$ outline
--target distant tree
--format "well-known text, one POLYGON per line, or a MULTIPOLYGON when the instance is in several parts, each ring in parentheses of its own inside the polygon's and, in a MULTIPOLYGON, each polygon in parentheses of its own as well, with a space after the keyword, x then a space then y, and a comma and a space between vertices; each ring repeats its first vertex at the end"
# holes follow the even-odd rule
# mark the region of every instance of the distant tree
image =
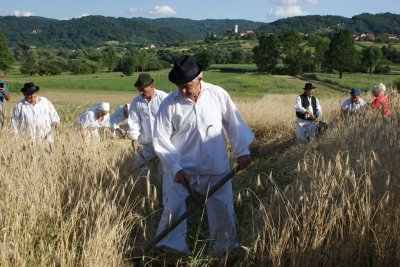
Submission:
POLYGON ((22 51, 21 56, 21 65, 20 70, 22 74, 29 75, 34 75, 39 72, 38 71, 38 57, 36 51, 32 49, 27 45, 22 45, 20 46, 22 51))
POLYGON ((259 71, 270 72, 276 67, 280 54, 280 39, 274 34, 266 35, 268 34, 264 34, 259 36, 258 41, 259 39, 259 45, 254 47, 252 51, 253 51, 253 59, 256 64, 259 71))
POLYGON ((226 64, 229 60, 230 62, 230 55, 229 51, 225 48, 218 47, 211 50, 213 54, 214 63, 219 64, 226 64))
POLYGON ((356 65, 357 61, 357 52, 354 46, 354 39, 351 32, 347 30, 337 30, 333 35, 329 44, 329 48, 326 52, 325 57, 326 62, 332 67, 339 71, 339 77, 342 78, 343 72, 345 68, 352 69, 356 65))
POLYGON ((199 53, 197 53, 194 55, 197 60, 200 64, 202 64, 204 70, 208 70, 210 66, 214 63, 214 60, 212 52, 208 49, 204 48, 206 49, 202 49, 199 53))
POLYGON ((312 72, 310 71, 314 70, 314 65, 315 59, 311 51, 311 49, 308 50, 307 49, 303 55, 303 65, 304 63, 303 69, 306 69, 308 72, 312 72))
POLYGON ((118 70, 122 72, 124 75, 131 76, 135 71, 138 67, 139 64, 138 59, 134 54, 134 53, 130 51, 126 53, 125 54, 122 58, 118 63, 118 70))
POLYGON ((54 57, 56 58, 48 59, 40 59, 39 62, 39 74, 46 74, 57 75, 69 70, 68 62, 64 58, 58 57, 54 57))
POLYGON ((382 48, 382 52, 385 58, 393 63, 400 63, 400 52, 397 48, 392 45, 387 45, 389 46, 383 46, 382 48))
POLYGON ((320 71, 322 70, 322 65, 324 61, 324 58, 325 54, 329 47, 329 38, 321 36, 322 35, 316 34, 310 34, 308 38, 308 45, 314 47, 314 61, 316 65, 316 69, 320 71))
POLYGON ((241 64, 246 63, 246 52, 241 48, 236 48, 231 50, 231 59, 229 63, 236 64, 241 64))
POLYGON ((150 61, 153 55, 151 51, 141 50, 134 50, 131 55, 133 58, 134 56, 134 62, 136 62, 136 71, 146 71, 148 62, 150 61))
POLYGON ((103 66, 107 67, 108 71, 110 72, 116 67, 118 60, 117 55, 117 51, 115 46, 113 45, 108 45, 103 51, 101 57, 101 61, 103 65, 103 66))
POLYGON ((0 70, 6 70, 10 68, 13 62, 13 58, 10 50, 2 32, 0 30, 0 70))
POLYGON ((95 73, 98 69, 97 63, 83 58, 81 59, 74 59, 70 60, 69 65, 72 73, 75 74, 91 74, 95 73))
POLYGON ((163 61, 167 62, 171 64, 173 64, 174 60, 178 58, 182 55, 182 53, 181 51, 166 49, 160 49, 158 50, 157 51, 157 58, 163 61))
POLYGON ((289 74, 294 75, 298 74, 302 72, 303 60, 304 59, 303 52, 302 44, 303 40, 297 31, 291 30, 281 36, 282 49, 282 53, 283 61, 288 67, 289 74))
POLYGON ((372 75, 372 69, 378 65, 381 61, 383 57, 382 51, 380 48, 371 46, 370 47, 364 48, 361 53, 361 63, 366 66, 368 67, 370 75, 371 73, 372 75))
POLYGON ((96 48, 90 48, 84 47, 86 48, 82 48, 81 50, 85 58, 91 60, 89 61, 94 61, 96 62, 101 61, 103 55, 100 49, 96 48))

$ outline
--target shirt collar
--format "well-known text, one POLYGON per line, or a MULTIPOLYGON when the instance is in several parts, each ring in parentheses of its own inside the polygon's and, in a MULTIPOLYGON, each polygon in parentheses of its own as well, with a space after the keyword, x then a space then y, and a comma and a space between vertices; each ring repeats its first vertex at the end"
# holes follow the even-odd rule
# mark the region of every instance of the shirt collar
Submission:
MULTIPOLYGON (((35 105, 39 103, 41 101, 41 97, 39 95, 37 98, 37 103, 36 101, 35 105)), ((32 105, 26 101, 24 97, 23 102, 26 106, 27 105, 32 105)))

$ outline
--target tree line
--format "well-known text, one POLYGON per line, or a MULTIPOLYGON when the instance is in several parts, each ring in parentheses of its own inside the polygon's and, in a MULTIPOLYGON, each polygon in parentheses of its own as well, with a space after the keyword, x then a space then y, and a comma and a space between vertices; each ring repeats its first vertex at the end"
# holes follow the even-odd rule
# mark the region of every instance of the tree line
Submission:
POLYGON ((254 60, 259 70, 264 72, 296 75, 305 72, 332 72, 337 71, 341 79, 343 72, 349 72, 390 73, 390 63, 400 63, 400 52, 392 45, 385 45, 381 48, 374 46, 363 47, 361 51, 356 49, 354 38, 352 33, 347 30, 340 29, 326 35, 322 35, 314 33, 304 37, 294 30, 288 32, 280 35, 263 33, 258 36, 259 44, 253 48, 254 60))
POLYGON ((32 47, 26 44, 20 44, 11 50, 0 31, 0 70, 8 70, 15 60, 21 63, 20 72, 26 75, 56 75, 66 71, 75 74, 91 74, 103 69, 110 71, 119 71, 126 75, 131 75, 135 72, 142 71, 151 71, 169 68, 175 59, 184 53, 194 55, 206 70, 213 64, 226 64, 255 63, 259 71, 275 74, 287 74, 294 75, 306 72, 330 72, 337 71, 341 77, 344 72, 390 73, 390 63, 400 63, 400 51, 393 45, 385 45, 380 48, 376 46, 364 46, 360 51, 356 49, 354 39, 351 32, 347 30, 338 30, 327 35, 315 34, 304 36, 295 31, 290 31, 281 35, 263 33, 242 38, 258 40, 258 44, 251 50, 240 47, 241 37, 236 34, 224 38, 207 35, 201 45, 184 44, 190 48, 174 47, 155 49, 139 49, 133 46, 127 48, 110 44, 100 48, 85 48, 74 50, 64 48, 56 49, 49 46, 38 48, 32 47))

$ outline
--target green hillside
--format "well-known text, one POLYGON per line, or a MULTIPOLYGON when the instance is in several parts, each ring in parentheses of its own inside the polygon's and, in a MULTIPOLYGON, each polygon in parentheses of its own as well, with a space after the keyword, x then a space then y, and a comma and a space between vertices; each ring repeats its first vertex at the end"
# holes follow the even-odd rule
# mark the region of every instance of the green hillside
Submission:
POLYGON ((300 32, 308 33, 315 32, 327 32, 336 29, 347 29, 357 34, 366 33, 382 34, 389 33, 400 34, 400 15, 396 14, 388 13, 373 14, 365 13, 349 18, 338 16, 321 16, 317 15, 301 16, 294 17, 278 20, 260 27, 259 30, 261 31, 277 33, 283 33, 288 31, 294 29, 300 32))
POLYGON ((240 31, 253 30, 263 32, 283 33, 293 29, 303 33, 322 32, 328 32, 338 28, 347 29, 355 33, 361 33, 368 32, 376 34, 392 33, 400 35, 400 15, 388 13, 376 14, 375 15, 366 13, 350 18, 338 16, 301 16, 277 20, 271 23, 256 22, 245 20, 212 19, 202 20, 197 20, 174 18, 149 19, 145 18, 121 18, 98 16, 90 16, 68 20, 58 20, 39 17, 20 17, 10 16, 0 17, 0 28, 8 42, 10 47, 14 47, 19 43, 40 46, 49 45, 57 48, 62 47, 74 49, 84 47, 95 47, 102 46, 105 42, 116 41, 120 43, 141 46, 145 44, 153 43, 158 47, 184 41, 189 42, 202 39, 211 35, 223 35, 226 30, 232 29, 237 24, 240 31))

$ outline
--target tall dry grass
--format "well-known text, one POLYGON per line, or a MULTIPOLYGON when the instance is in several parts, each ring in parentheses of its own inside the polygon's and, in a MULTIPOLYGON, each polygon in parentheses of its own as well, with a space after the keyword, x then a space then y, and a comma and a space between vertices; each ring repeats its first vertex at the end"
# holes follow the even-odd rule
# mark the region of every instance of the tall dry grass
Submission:
POLYGON ((83 145, 78 135, 70 130, 64 129, 57 135, 51 153, 46 146, 31 146, 24 138, 13 138, 6 128, 2 133, 0 144, 2 148, 0 159, 2 168, 0 174, 0 266, 122 266, 125 262, 124 253, 128 246, 127 242, 134 227, 140 224, 143 218, 133 210, 141 206, 143 186, 137 187, 136 179, 129 176, 132 170, 130 149, 126 142, 105 142, 89 147, 83 145))
MULTIPOLYGON (((237 105, 243 117, 256 133, 254 165, 248 170, 241 172, 234 180, 234 197, 236 206, 238 237, 245 251, 236 264, 240 266, 349 266, 395 266, 400 264, 399 202, 397 198, 399 186, 399 122, 396 117, 389 124, 372 112, 360 118, 343 121, 337 119, 339 104, 344 97, 321 99, 325 122, 330 122, 329 131, 322 137, 309 144, 294 144, 294 95, 277 96, 271 95, 258 100, 237 100, 237 105)), ((72 129, 73 120, 79 113, 78 104, 69 103, 56 106, 65 119, 63 128, 58 132, 51 152, 40 146, 31 147, 23 138, 14 139, 7 127, 1 134, 0 211, 0 266, 111 266, 138 265, 153 266, 171 264, 171 260, 146 253, 144 257, 132 261, 132 257, 140 255, 140 248, 153 237, 161 212, 160 189, 155 186, 146 172, 142 173, 135 169, 129 141, 105 141, 92 146, 84 146, 79 137, 72 129)), ((191 266, 223 266, 226 261, 216 261, 208 256, 206 219, 202 210, 190 218, 189 243, 194 255, 184 264, 191 266)), ((174 259, 172 265, 182 265, 182 259, 174 259)))
MULTIPOLYGON (((253 187, 243 187, 236 196, 240 205, 246 208, 240 209, 242 217, 246 218, 242 231, 244 240, 248 237, 248 255, 245 264, 283 266, 347 266, 351 265, 362 266, 396 266, 400 264, 399 236, 399 202, 397 197, 399 190, 400 166, 396 163, 400 160, 399 121, 395 109, 391 123, 386 121, 373 110, 361 116, 344 121, 337 118, 339 106, 337 99, 321 100, 324 111, 329 111, 325 119, 330 122, 330 129, 323 137, 309 144, 294 145, 281 152, 274 162, 270 173, 266 173, 252 179, 253 187)), ((292 112, 290 108, 282 107, 280 114, 292 112)), ((390 105, 394 106, 394 98, 390 105)))

